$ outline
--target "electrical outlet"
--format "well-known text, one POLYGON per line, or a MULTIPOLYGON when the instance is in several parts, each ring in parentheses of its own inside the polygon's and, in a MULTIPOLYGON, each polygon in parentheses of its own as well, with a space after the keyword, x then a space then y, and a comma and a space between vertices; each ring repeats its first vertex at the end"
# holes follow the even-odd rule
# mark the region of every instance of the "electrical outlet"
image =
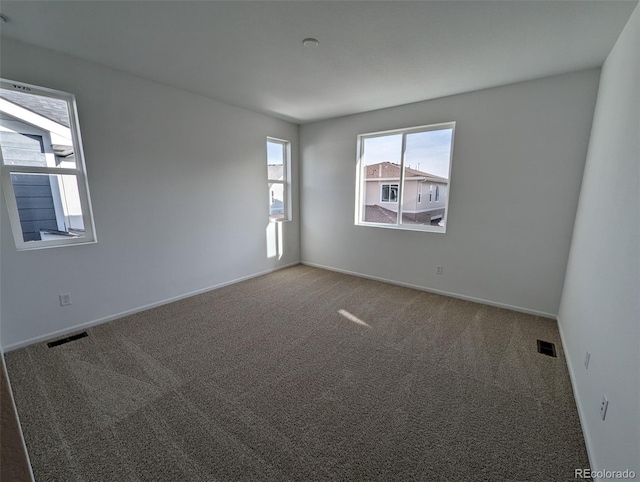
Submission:
POLYGON ((436 271, 438 275, 444 274, 443 273, 443 266, 439 265, 436 267, 436 271))
POLYGON ((64 294, 60 294, 59 296, 60 306, 64 306, 71 305, 71 301, 70 294, 68 293, 64 294))
POLYGON ((585 369, 588 369, 589 364, 590 360, 590 354, 587 350, 584 363, 585 369))
POLYGON ((606 397, 606 395, 603 395, 603 398, 600 407, 600 415, 603 421, 605 419, 608 406, 608 400, 606 397))

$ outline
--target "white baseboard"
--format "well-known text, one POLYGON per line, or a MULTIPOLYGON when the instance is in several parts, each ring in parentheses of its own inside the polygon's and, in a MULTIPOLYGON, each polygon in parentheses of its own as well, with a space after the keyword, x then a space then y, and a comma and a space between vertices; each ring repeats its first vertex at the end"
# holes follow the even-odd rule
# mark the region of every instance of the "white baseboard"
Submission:
POLYGON ((599 470, 596 461, 595 456, 592 450, 589 433, 586 426, 583 405, 577 389, 575 374, 572 363, 563 332, 561 320, 558 318, 557 323, 561 341, 570 378, 574 397, 576 404, 583 435, 585 440, 585 444, 589 461, 590 469, 594 472, 599 470))
POLYGON ((342 273, 373 280, 410 288, 418 290, 451 297, 506 309, 556 320, 557 315, 540 311, 502 303, 469 296, 451 292, 429 288, 399 281, 365 274, 348 270, 333 267, 310 262, 302 260, 300 264, 306 265, 319 268, 342 273))
POLYGON ((300 264, 298 261, 256 273, 186 293, 132 309, 90 321, 78 324, 74 326, 51 332, 5 346, 1 348, 6 352, 18 349, 36 343, 66 335, 74 332, 82 330, 110 321, 160 306, 183 299, 217 289, 253 278, 274 272, 283 269, 300 264))
POLYGON ((30 477, 32 482, 36 481, 35 480, 31 463, 29 455, 24 437, 22 430, 22 426, 20 422, 19 414, 17 409, 13 395, 13 392, 7 369, 6 368, 6 363, 4 359, 4 352, 0 349, 0 355, 2 358, 2 369, 4 373, 7 383, 9 390, 9 397, 18 423, 18 427, 22 446, 29 468, 30 477))

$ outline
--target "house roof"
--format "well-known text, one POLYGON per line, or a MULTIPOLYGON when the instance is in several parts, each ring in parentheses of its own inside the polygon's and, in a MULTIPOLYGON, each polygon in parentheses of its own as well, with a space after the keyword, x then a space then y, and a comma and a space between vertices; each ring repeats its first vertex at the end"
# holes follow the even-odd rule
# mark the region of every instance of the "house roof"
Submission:
MULTIPOLYGON (((365 205, 365 221, 370 222, 388 224, 396 224, 397 220, 397 213, 377 205, 365 205)), ((407 215, 403 215, 402 220, 402 224, 420 225, 425 223, 414 220, 407 215)))
POLYGON ((0 89, 0 97, 12 103, 20 106, 59 124, 69 128, 70 124, 67 104, 64 100, 47 97, 40 95, 34 95, 23 92, 16 92, 4 89, 0 89))
MULTIPOLYGON (((366 179, 383 178, 400 178, 400 166, 401 165, 389 162, 383 162, 366 166, 366 179)), ((407 167, 405 170, 405 179, 417 177, 421 178, 425 177, 434 181, 449 182, 446 178, 407 167)))
POLYGON ((366 222, 385 223, 389 223, 396 224, 397 220, 397 213, 394 212, 377 205, 365 205, 365 216, 364 218, 366 222))

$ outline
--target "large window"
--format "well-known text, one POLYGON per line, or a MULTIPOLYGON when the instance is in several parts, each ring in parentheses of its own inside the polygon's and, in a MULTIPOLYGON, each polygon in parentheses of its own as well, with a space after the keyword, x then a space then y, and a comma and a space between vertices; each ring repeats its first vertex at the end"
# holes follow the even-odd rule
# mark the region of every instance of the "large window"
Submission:
POLYGON ((267 138, 267 166, 268 172, 267 177, 269 201, 269 219, 272 221, 287 221, 291 219, 290 206, 290 191, 291 193, 289 178, 290 160, 290 142, 272 138, 267 138))
POLYGON ((455 121, 441 124, 358 135, 358 151, 356 197, 356 224, 400 229, 445 232, 448 212, 449 192, 455 121), (428 190, 428 202, 422 203, 422 189, 428 190))
POLYGON ((95 233, 90 204, 75 98, 72 94, 6 80, 0 80, 0 164, 2 183, 15 242, 18 249, 31 249, 81 243, 95 242, 95 233))

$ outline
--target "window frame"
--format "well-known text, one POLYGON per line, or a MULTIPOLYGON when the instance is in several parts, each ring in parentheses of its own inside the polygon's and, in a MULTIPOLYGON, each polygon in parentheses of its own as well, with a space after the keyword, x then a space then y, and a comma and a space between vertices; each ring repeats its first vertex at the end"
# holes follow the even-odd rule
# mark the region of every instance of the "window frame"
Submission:
MULTIPOLYGON (((267 184, 268 198, 269 200, 271 195, 269 185, 275 184, 279 184, 283 186, 284 218, 274 220, 268 212, 269 221, 277 223, 287 222, 292 220, 291 196, 291 161, 291 142, 287 140, 269 136, 267 136, 265 144, 265 155, 268 165, 268 152, 267 147, 270 142, 282 145, 283 149, 283 180, 270 179, 268 173, 268 166, 267 169, 267 184)), ((267 211, 269 211, 269 204, 267 207, 267 211)))
POLYGON ((75 162, 75 168, 68 168, 44 166, 33 166, 5 165, 1 148, 0 150, 0 174, 10 222, 16 249, 22 251, 75 245, 92 244, 97 242, 94 220, 87 177, 86 168, 75 95, 70 93, 2 78, 0 78, 0 85, 3 89, 43 96, 65 101, 67 105, 69 118, 69 128, 73 143, 75 162), (24 241, 24 236, 18 210, 17 201, 11 178, 11 173, 18 174, 63 175, 74 176, 77 184, 84 228, 84 236, 44 240, 24 241))
MULTIPOLYGON (((359 134, 357 138, 355 209, 354 225, 359 226, 376 227, 388 229, 441 233, 446 233, 449 210, 449 203, 451 191, 451 177, 455 139, 456 121, 449 121, 440 123, 359 134), (451 142, 449 156, 449 166, 447 189, 447 195, 442 218, 444 226, 435 226, 427 224, 402 224, 402 214, 404 199, 405 173, 405 158, 407 141, 406 136, 410 134, 440 130, 451 129, 451 142), (366 179, 364 158, 365 154, 364 144, 367 139, 388 136, 402 134, 400 177, 398 191, 398 210, 396 214, 396 223, 378 223, 364 220, 366 206, 364 202, 366 179)), ((432 190, 429 195, 429 202, 432 203, 432 190)))
POLYGON ((381 185, 380 202, 383 203, 394 204, 398 203, 399 184, 393 183, 383 183, 381 185), (389 186, 388 197, 389 198, 386 202, 384 199, 384 189, 385 186, 389 186), (391 200, 391 195, 392 189, 395 185, 396 195, 396 200, 394 201, 391 200))

